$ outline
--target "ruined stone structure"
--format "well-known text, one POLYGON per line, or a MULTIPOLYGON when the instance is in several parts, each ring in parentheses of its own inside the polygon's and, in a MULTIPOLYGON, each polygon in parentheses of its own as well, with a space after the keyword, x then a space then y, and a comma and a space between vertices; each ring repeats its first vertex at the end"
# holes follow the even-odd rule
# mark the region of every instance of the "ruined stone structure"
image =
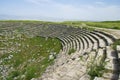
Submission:
POLYGON ((27 33, 28 32, 33 34, 31 35, 35 35, 45 37, 54 37, 58 38, 61 42, 62 46, 62 50, 60 52, 56 57, 53 64, 49 66, 40 78, 31 79, 34 80, 120 80, 120 59, 119 61, 120 55, 120 45, 115 44, 118 39, 119 41, 120 37, 120 30, 105 29, 101 29, 97 28, 98 29, 93 30, 82 28, 75 28, 70 26, 54 24, 50 24, 44 25, 46 24, 41 24, 21 23, 7 23, 2 23, 0 24, 9 28, 9 31, 14 29, 14 25, 15 26, 19 27, 24 26, 23 29, 26 35, 27 33))
POLYGON ((44 31, 40 33, 41 36, 48 37, 56 37, 60 39, 62 44, 63 48, 60 52, 60 53, 55 60, 54 64, 48 67, 42 77, 37 80, 120 80, 119 76, 120 66, 119 62, 120 54, 120 45, 114 45, 114 44, 120 37, 120 32, 119 30, 105 29, 98 29, 92 30, 80 28, 67 27, 61 26, 63 27, 57 26, 48 26, 50 27, 44 30, 44 31), (70 54, 68 54, 72 49, 76 50, 70 54), (115 46, 115 48, 112 47, 115 46))

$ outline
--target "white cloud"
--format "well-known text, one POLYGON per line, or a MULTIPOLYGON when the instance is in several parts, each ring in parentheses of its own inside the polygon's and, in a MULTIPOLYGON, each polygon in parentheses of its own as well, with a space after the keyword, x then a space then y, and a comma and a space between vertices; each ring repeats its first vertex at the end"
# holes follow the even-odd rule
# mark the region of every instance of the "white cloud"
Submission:
POLYGON ((45 8, 43 11, 37 12, 40 14, 42 14, 42 16, 47 16, 57 18, 72 19, 87 20, 111 20, 120 19, 120 6, 107 5, 106 6, 104 2, 100 2, 100 1, 94 3, 99 4, 99 6, 97 5, 84 5, 84 4, 80 6, 78 6, 70 4, 64 4, 57 2, 56 2, 53 0, 26 0, 35 4, 37 4, 37 6, 43 5, 43 6, 39 8, 42 8, 40 9, 45 8))
POLYGON ((45 4, 52 3, 54 1, 50 0, 25 0, 36 5, 45 4))
POLYGON ((100 5, 105 5, 105 3, 100 1, 96 1, 98 2, 95 2, 95 4, 100 5))

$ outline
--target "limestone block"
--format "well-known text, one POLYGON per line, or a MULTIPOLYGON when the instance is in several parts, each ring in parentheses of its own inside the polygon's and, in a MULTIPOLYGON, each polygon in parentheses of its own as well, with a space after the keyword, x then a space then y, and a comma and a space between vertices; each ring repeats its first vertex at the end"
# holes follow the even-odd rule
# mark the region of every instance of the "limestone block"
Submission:
POLYGON ((110 78, 111 78, 113 74, 111 73, 104 73, 103 76, 104 77, 110 80, 110 78))
POLYGON ((107 80, 101 77, 95 77, 94 80, 107 80))
POLYGON ((117 45, 117 46, 118 58, 120 58, 120 45, 117 45))
POLYGON ((82 76, 79 80, 90 80, 90 76, 86 74, 82 76))

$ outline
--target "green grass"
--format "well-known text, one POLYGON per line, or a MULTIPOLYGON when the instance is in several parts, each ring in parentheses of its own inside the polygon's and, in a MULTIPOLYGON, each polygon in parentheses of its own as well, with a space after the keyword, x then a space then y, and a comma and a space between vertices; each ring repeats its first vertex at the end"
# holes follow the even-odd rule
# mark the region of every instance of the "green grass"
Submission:
POLYGON ((119 45, 120 45, 120 39, 116 40, 112 45, 112 47, 115 51, 116 50, 116 46, 119 45))
POLYGON ((111 22, 107 21, 109 22, 106 21, 104 22, 86 22, 87 25, 90 26, 101 28, 105 28, 114 29, 120 29, 120 21, 109 21, 111 22))
MULTIPOLYGON (((7 49, 11 48, 15 48, 15 50, 11 51, 13 52, 2 54, 0 56, 0 61, 1 59, 2 63, 0 63, 0 65, 3 65, 10 68, 7 73, 8 73, 7 77, 5 78, 8 80, 13 80, 15 78, 18 80, 29 80, 35 77, 40 77, 45 70, 49 65, 53 63, 53 60, 50 60, 49 57, 50 53, 54 53, 53 52, 57 53, 56 55, 58 54, 61 48, 61 44, 59 40, 56 38, 51 38, 45 39, 47 38, 37 36, 30 38, 29 38, 26 36, 22 34, 22 36, 20 37, 16 37, 14 34, 15 38, 14 39, 8 38, 9 39, 5 42, 1 42, 0 44, 3 46, 0 46, 1 47, 6 47, 7 49), (6 46, 2 44, 6 44, 4 43, 9 44, 6 46), (26 76, 22 78, 23 75, 25 75, 26 76)), ((0 72, 0 80, 4 79, 2 78, 2 74, 0 72)), ((4 37, 1 38, 4 39, 4 37)))
POLYGON ((49 24, 60 24, 60 22, 56 22, 48 21, 36 20, 0 20, 0 22, 4 22, 8 23, 6 22, 11 23, 29 23, 33 24, 31 23, 36 24, 37 23, 46 25, 49 24))
POLYGON ((92 60, 89 64, 88 62, 87 69, 87 74, 91 77, 90 80, 92 80, 96 77, 102 77, 102 76, 105 71, 105 62, 102 61, 102 59, 100 63, 98 63, 98 62, 93 60, 93 62, 92 60))
POLYGON ((68 54, 70 55, 76 51, 76 50, 72 48, 72 49, 69 50, 68 54))
POLYGON ((96 77, 102 77, 103 74, 105 69, 104 66, 105 65, 101 65, 93 64, 90 66, 89 72, 88 70, 88 75, 90 75, 91 79, 89 80, 92 80, 96 77))
POLYGON ((91 29, 91 28, 94 29, 93 27, 103 28, 116 29, 120 29, 120 21, 103 21, 99 22, 85 21, 70 21, 58 22, 54 22, 44 21, 30 20, 0 20, 0 22, 6 22, 13 23, 17 22, 30 23, 41 23, 45 25, 48 24, 48 25, 51 24, 65 25, 74 27, 78 27, 76 28, 81 27, 91 29))
POLYGON ((106 71, 105 66, 107 62, 105 62, 106 56, 107 58, 106 54, 105 52, 103 56, 99 56, 97 59, 93 58, 90 59, 90 62, 88 62, 87 67, 87 74, 91 77, 90 80, 92 80, 96 77, 102 77, 104 72, 106 71))
POLYGON ((120 29, 120 21, 103 21, 99 22, 85 21, 65 21, 60 23, 63 24, 70 26, 77 27, 81 27, 85 28, 83 27, 90 29, 92 28, 93 29, 92 27, 100 28, 104 28, 115 29, 120 29), (85 24, 87 25, 84 25, 85 24))

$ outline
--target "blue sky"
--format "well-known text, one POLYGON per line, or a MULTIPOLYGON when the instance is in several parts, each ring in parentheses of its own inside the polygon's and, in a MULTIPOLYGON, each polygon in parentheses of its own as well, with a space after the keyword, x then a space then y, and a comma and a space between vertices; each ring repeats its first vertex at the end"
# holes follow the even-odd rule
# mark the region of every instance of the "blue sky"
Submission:
MULTIPOLYGON (((23 19, 41 19, 48 20, 46 19, 53 20, 51 19, 70 20, 103 20, 120 20, 120 0, 0 0, 0 15, 7 15, 18 16, 22 16, 23 19)), ((12 17, 11 18, 12 20, 12 17)))

